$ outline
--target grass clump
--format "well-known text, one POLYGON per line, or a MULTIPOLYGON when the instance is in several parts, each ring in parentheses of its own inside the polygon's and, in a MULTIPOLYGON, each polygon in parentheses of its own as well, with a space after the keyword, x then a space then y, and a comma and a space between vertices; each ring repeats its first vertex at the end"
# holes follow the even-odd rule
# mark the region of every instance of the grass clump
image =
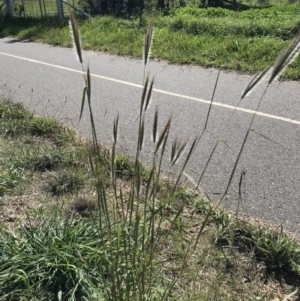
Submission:
POLYGON ((80 148, 73 152, 72 148, 66 148, 66 145, 60 146, 56 146, 55 142, 51 145, 41 146, 40 144, 29 147, 23 150, 23 157, 16 158, 13 163, 13 166, 18 167, 25 168, 28 170, 43 172, 47 171, 56 170, 63 167, 84 167, 87 163, 83 161, 87 159, 87 151, 80 148))
POLYGON ((45 150, 44 152, 38 155, 37 156, 32 163, 35 171, 42 171, 51 170, 55 169, 62 160, 60 152, 56 149, 55 148, 53 149, 45 150))
POLYGON ((34 117, 31 121, 31 131, 33 135, 53 134, 54 133, 56 132, 58 128, 58 124, 57 120, 52 119, 48 118, 34 117))
POLYGON ((3 99, 0 104, 0 115, 1 121, 2 121, 6 119, 10 120, 27 119, 31 117, 32 115, 29 111, 25 110, 23 104, 21 103, 12 103, 7 101, 3 101, 3 99))
POLYGON ((0 171, 0 196, 4 195, 4 193, 14 190, 12 189, 19 184, 22 181, 23 173, 22 169, 15 169, 13 170, 9 170, 4 172, 0 171))
POLYGON ((0 136, 1 148, 0 189, 1 195, 11 194, 18 189, 26 189, 26 183, 35 176, 35 172, 42 172, 58 170, 65 167, 76 169, 80 172, 85 169, 87 162, 87 147, 74 147, 77 143, 76 133, 72 129, 67 129, 61 125, 55 120, 48 118, 43 118, 36 116, 25 109, 23 105, 0 100, 0 136))
POLYGON ((58 121, 52 118, 46 117, 41 118, 27 111, 21 103, 16 104, 1 100, 0 105, 0 133, 5 135, 5 137, 10 138, 15 138, 24 136, 27 134, 42 136, 51 136, 51 139, 56 141, 57 144, 62 144, 75 138, 75 133, 73 130, 65 128, 61 125, 59 125, 58 121))
POLYGON ((299 281, 299 274, 300 252, 297 242, 286 235, 281 227, 279 231, 275 229, 271 229, 264 226, 258 227, 245 222, 239 221, 236 219, 229 219, 229 223, 221 226, 217 234, 216 239, 217 244, 223 247, 234 247, 240 250, 252 250, 255 258, 258 262, 263 262, 267 279, 271 274, 279 279, 284 279, 288 282, 294 283, 294 285, 298 285, 299 281))
POLYGON ((299 242, 295 239, 293 239, 284 232, 282 226, 278 227, 273 226, 263 223, 259 224, 256 222, 247 221, 246 217, 239 218, 238 213, 227 213, 223 208, 213 209, 210 203, 205 202, 203 199, 198 199, 194 204, 196 211, 206 214, 212 209, 211 221, 217 225, 217 230, 213 236, 215 242, 217 247, 223 249, 228 249, 232 252, 237 251, 241 253, 245 252, 252 255, 255 261, 262 263, 262 271, 266 279, 274 277, 280 281, 284 280, 288 283, 298 286, 300 281, 299 274, 300 255, 299 242))
POLYGON ((69 171, 64 171, 57 174, 52 174, 49 180, 49 188, 53 195, 73 194, 78 192, 83 186, 84 184, 84 180, 83 176, 79 173, 74 173, 74 171, 68 172, 69 171))
POLYGON ((107 274, 106 270, 109 264, 104 252, 104 248, 100 239, 95 239, 97 236, 97 231, 91 222, 80 220, 73 220, 72 218, 62 219, 58 217, 42 220, 39 225, 21 226, 14 234, 6 229, 1 230, 0 243, 1 254, 0 261, 0 300, 17 299, 44 300, 106 300, 101 298, 101 288, 105 293, 105 278, 107 274))

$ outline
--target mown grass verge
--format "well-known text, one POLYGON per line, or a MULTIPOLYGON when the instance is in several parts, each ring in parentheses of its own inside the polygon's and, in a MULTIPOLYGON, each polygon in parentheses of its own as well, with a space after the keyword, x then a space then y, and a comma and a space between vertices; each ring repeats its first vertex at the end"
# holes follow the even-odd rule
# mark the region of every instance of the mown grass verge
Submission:
MULTIPOLYGON (((300 12, 299 5, 276 6, 268 8, 252 9, 240 12, 217 8, 200 9, 188 7, 173 10, 166 14, 143 15, 142 27, 138 26, 140 21, 133 16, 129 18, 116 18, 111 16, 97 17, 79 22, 83 49, 106 51, 114 54, 140 57, 140 51, 147 25, 151 22, 155 27, 155 38, 152 53, 152 57, 168 60, 172 63, 187 64, 196 64, 207 67, 213 67, 252 73, 262 69, 274 61, 282 49, 287 45, 289 41, 300 30, 300 22, 298 16, 300 12)), ((30 39, 47 43, 69 47, 73 44, 69 36, 69 28, 65 22, 59 23, 55 20, 15 19, 3 19, 0 24, 0 36, 14 36, 20 39, 30 39)), ((300 59, 297 59, 284 74, 284 78, 296 80, 300 78, 300 59)))
MULTIPOLYGON (((156 210, 155 224, 151 218, 140 224, 140 235, 135 239, 137 228, 120 228, 119 221, 115 224, 100 223, 97 183, 90 164, 96 154, 91 144, 78 137, 75 132, 64 127, 54 120, 32 115, 22 105, 0 100, 0 131, 1 149, 0 190, 1 195, 0 266, 0 300, 20 299, 37 300, 143 300, 137 291, 131 291, 136 285, 145 292, 148 300, 274 300, 294 291, 299 286, 300 272, 299 243, 279 230, 242 220, 218 207, 214 207, 201 196, 185 187, 177 187, 175 193, 170 191, 174 186, 171 179, 160 179, 155 194, 158 203, 149 212, 151 217, 154 208, 160 208, 160 213, 156 210), (144 227, 153 230, 159 239, 147 244, 142 235, 144 227), (118 284, 122 290, 115 296, 113 283, 118 280, 127 281, 118 284), (109 237, 115 230, 119 239, 112 245, 109 237), (166 297, 166 290, 174 280, 178 279, 166 297), (197 238, 194 252, 187 252, 197 238), (149 255, 153 256, 150 266, 146 265, 149 255), (142 257, 143 248, 150 248, 142 257), (139 266, 135 261, 135 257, 141 261, 139 266), (205 222, 205 231, 200 231, 205 222), (185 254, 190 254, 188 261, 185 254), (144 278, 144 282, 136 282, 144 278)), ((123 211, 130 216, 129 205, 137 175, 135 163, 122 154, 116 155, 116 182, 111 179, 111 152, 101 147, 101 166, 98 166, 105 190, 110 218, 117 214, 122 221, 123 211), (118 198, 118 202, 115 198, 116 190, 118 198), (114 207, 117 201, 120 207, 114 207)), ((144 212, 143 202, 149 192, 146 188, 153 175, 151 169, 139 166, 143 189, 140 193, 140 209, 144 212)))

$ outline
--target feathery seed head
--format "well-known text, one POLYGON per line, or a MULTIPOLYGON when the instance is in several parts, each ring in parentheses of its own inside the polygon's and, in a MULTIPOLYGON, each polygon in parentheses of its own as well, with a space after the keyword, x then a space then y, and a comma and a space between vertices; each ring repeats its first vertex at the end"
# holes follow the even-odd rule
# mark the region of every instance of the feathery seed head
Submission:
POLYGON ((247 86, 244 90, 241 96, 241 99, 250 95, 254 89, 256 87, 261 83, 267 79, 269 78, 271 71, 272 73, 272 68, 268 67, 262 71, 258 72, 251 80, 247 86))
POLYGON ((272 81, 277 80, 289 65, 295 60, 298 55, 300 51, 300 31, 298 34, 293 40, 288 48, 286 48, 273 66, 272 69, 269 80, 269 85, 270 83, 271 85, 272 81))
POLYGON ((82 65, 82 56, 81 47, 80 38, 78 30, 78 27, 74 13, 71 10, 69 16, 70 16, 69 25, 71 36, 73 41, 73 45, 76 57, 82 65))
POLYGON ((267 80, 269 85, 274 81, 276 81, 290 64, 295 60, 298 55, 300 51, 300 31, 290 45, 283 52, 279 57, 273 66, 267 68, 260 72, 255 75, 241 95, 241 99, 247 96, 252 92, 254 88, 260 84, 265 80, 267 80))
POLYGON ((147 31, 147 33, 145 37, 143 53, 143 58, 144 66, 146 66, 151 54, 151 50, 153 39, 154 32, 154 28, 153 25, 149 25, 147 31))

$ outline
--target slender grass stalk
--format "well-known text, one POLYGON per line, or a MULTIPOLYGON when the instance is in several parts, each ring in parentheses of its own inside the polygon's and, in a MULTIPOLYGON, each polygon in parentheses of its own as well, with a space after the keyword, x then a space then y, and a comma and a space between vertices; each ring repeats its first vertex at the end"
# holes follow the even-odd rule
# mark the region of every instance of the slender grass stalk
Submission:
MULTIPOLYGON (((227 119, 224 126, 222 131, 217 140, 212 150, 201 174, 198 181, 196 188, 196 190, 198 190, 203 177, 204 176, 212 158, 215 152, 220 141, 222 141, 223 137, 227 131, 229 124, 230 126, 230 121, 231 121, 236 111, 236 110, 240 105, 242 101, 242 98, 240 98, 235 108, 231 113, 227 119)), ((201 140, 203 133, 204 135, 205 127, 200 136, 199 141, 201 140)), ((213 94, 211 104, 212 105, 213 98, 214 96, 214 92, 213 94)), ((217 84, 219 77, 219 76, 218 75, 216 82, 217 84)), ((250 93, 250 90, 246 92, 246 94, 250 93)), ((215 90, 216 88, 216 83, 215 85, 215 90)), ((207 113, 207 117, 208 119, 208 115, 207 113)), ((245 93, 244 91, 243 95, 245 93)))
POLYGON ((217 87, 219 80, 220 72, 221 72, 219 69, 218 73, 215 83, 212 95, 210 104, 207 114, 205 123, 204 128, 201 135, 202 136, 207 127, 208 122, 212 105, 214 98, 217 87))
MULTIPOLYGON (((255 75, 242 93, 241 98, 239 102, 236 107, 238 107, 242 99, 250 94, 253 90, 257 86, 264 81, 264 79, 268 78, 268 84, 257 106, 256 111, 257 111, 261 103, 263 97, 269 85, 272 81, 277 79, 287 67, 287 66, 293 62, 299 53, 300 49, 300 32, 297 37, 293 41, 290 46, 286 49, 273 66, 267 68, 255 75)), ((252 126, 254 119, 255 113, 252 118, 241 148, 235 163, 222 199, 227 193, 230 185, 240 157, 252 126)), ((197 188, 199 187, 200 183, 219 142, 222 138, 228 126, 230 120, 235 112, 235 109, 230 116, 224 128, 224 129, 215 145, 211 154, 198 181, 197 188)))
MULTIPOLYGON (((224 193, 221 199, 223 199, 227 194, 230 186, 236 169, 242 153, 243 151, 247 140, 252 126, 255 118, 256 114, 253 114, 247 132, 245 136, 241 147, 236 160, 235 162, 229 178, 229 180, 224 193)), ((268 86, 267 86, 264 91, 257 105, 255 112, 257 112, 260 106, 264 96, 267 90, 268 86)))
POLYGON ((239 189, 238 190, 238 202, 237 209, 235 214, 237 215, 235 216, 238 216, 240 205, 242 205, 242 184, 243 184, 245 180, 245 176, 246 174, 245 170, 243 170, 240 175, 240 179, 238 185, 239 189))

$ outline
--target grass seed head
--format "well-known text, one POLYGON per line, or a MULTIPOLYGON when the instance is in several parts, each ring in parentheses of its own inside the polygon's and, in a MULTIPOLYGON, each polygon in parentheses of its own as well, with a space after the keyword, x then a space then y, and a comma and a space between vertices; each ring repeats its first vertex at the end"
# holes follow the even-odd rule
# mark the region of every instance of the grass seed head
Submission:
POLYGON ((151 50, 153 39, 154 28, 153 25, 149 25, 148 27, 147 34, 146 34, 144 42, 143 57, 144 66, 146 66, 151 54, 151 50))
POLYGON ((242 93, 241 98, 242 99, 245 97, 249 96, 255 88, 256 87, 261 83, 269 76, 270 76, 270 72, 272 72, 272 68, 270 68, 268 67, 262 71, 258 72, 251 80, 247 86, 242 93))
POLYGON ((158 119, 158 106, 156 106, 154 117, 153 128, 153 141, 155 144, 157 135, 158 119))
POLYGON ((75 52, 76 57, 82 65, 83 60, 82 59, 82 57, 81 46, 79 33, 78 30, 78 26, 75 17, 74 13, 71 10, 69 17, 70 15, 69 26, 75 52))
POLYGON ((272 69, 269 80, 269 84, 273 83, 272 82, 272 81, 277 80, 289 65, 294 62, 300 51, 300 31, 298 34, 291 43, 288 48, 286 48, 276 62, 272 67, 272 69))
POLYGON ((139 149, 142 150, 142 148, 144 140, 145 123, 145 120, 144 115, 143 117, 140 130, 139 141, 138 140, 139 145, 139 149))
POLYGON ((119 116, 118 114, 114 121, 113 128, 113 135, 114 143, 116 144, 117 142, 118 130, 119 116))

